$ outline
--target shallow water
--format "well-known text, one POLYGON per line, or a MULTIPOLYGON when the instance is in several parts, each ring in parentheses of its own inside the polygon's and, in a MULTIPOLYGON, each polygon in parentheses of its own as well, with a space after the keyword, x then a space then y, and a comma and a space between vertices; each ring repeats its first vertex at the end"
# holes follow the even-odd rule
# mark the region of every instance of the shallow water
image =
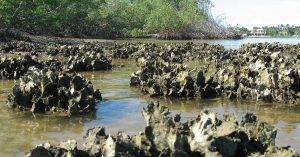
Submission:
POLYGON ((201 43, 218 44, 222 45, 226 48, 228 49, 230 48, 235 49, 239 48, 242 44, 251 43, 262 43, 267 42, 271 43, 278 42, 286 44, 296 44, 300 43, 300 38, 245 38, 241 39, 235 40, 230 39, 226 39, 210 40, 196 40, 198 39, 192 40, 164 40, 146 39, 137 39, 127 40, 123 40, 115 41, 120 43, 127 42, 151 42, 160 44, 173 43, 184 43, 188 42, 201 43))
POLYGON ((30 113, 16 113, 9 110, 5 105, 7 96, 13 86, 17 82, 13 81, 0 81, 0 151, 0 157, 23 156, 24 152, 28 151, 37 144, 43 143, 47 141, 54 143, 69 139, 75 139, 81 144, 83 136, 87 129, 93 127, 102 126, 106 127, 106 133, 114 134, 118 131, 124 131, 129 134, 136 134, 146 126, 140 111, 142 107, 146 106, 149 101, 159 101, 164 105, 168 106, 173 112, 181 113, 184 121, 195 116, 203 109, 211 110, 217 112, 220 117, 224 112, 231 113, 236 112, 240 116, 247 112, 252 112, 256 114, 260 120, 268 122, 276 126, 278 130, 278 137, 276 142, 278 146, 285 146, 290 145, 300 152, 300 107, 287 107, 283 104, 269 104, 243 101, 235 102, 219 99, 206 100, 192 99, 179 99, 171 100, 162 98, 160 99, 152 99, 140 93, 138 89, 129 87, 129 80, 131 72, 136 71, 137 67, 132 63, 120 60, 114 64, 124 64, 125 68, 116 69, 112 71, 100 72, 87 72, 83 73, 87 78, 91 80, 95 88, 100 88, 103 94, 104 101, 97 105, 97 110, 89 115, 72 117, 73 118, 49 115, 34 115, 30 113))

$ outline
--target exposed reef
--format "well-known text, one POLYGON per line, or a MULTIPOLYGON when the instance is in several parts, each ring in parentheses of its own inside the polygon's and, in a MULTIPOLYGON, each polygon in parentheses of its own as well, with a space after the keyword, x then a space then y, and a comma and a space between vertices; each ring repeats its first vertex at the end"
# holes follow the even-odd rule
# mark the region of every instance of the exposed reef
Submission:
POLYGON ((94 52, 86 52, 81 54, 77 54, 74 56, 70 56, 68 62, 67 60, 66 65, 64 68, 65 71, 72 71, 70 72, 77 71, 84 71, 103 70, 110 70, 112 67, 112 60, 104 56, 103 54, 94 52))
POLYGON ((105 46, 99 43, 83 43, 75 45, 47 44, 33 43, 22 41, 13 41, 9 42, 1 42, 0 51, 12 53, 19 51, 31 52, 26 57, 1 57, 0 67, 1 79, 16 79, 24 75, 31 65, 39 69, 49 68, 54 70, 71 72, 101 70, 108 70, 112 69, 112 58, 130 59, 135 60, 140 69, 132 74, 130 85, 140 87, 142 91, 152 96, 183 97, 197 97, 206 98, 227 97, 230 99, 245 99, 260 100, 272 102, 282 102, 290 104, 300 104, 300 80, 298 70, 300 66, 300 44, 296 45, 291 45, 275 43, 271 44, 267 43, 249 44, 242 45, 239 49, 226 49, 222 46, 218 45, 212 45, 201 43, 196 44, 192 43, 160 45, 149 43, 134 43, 116 44, 112 46, 105 46))
POLYGON ((238 50, 226 50, 217 45, 213 49, 212 46, 204 46, 207 44, 188 46, 188 43, 183 47, 190 47, 189 51, 176 51, 181 46, 170 45, 166 48, 162 48, 160 52, 145 56, 141 56, 137 59, 140 70, 131 74, 131 86, 139 86, 143 91, 151 96, 188 97, 194 97, 199 96, 202 98, 228 97, 230 99, 246 99, 282 102, 293 104, 300 104, 300 82, 298 70, 300 66, 300 61, 298 55, 300 51, 300 45, 292 45, 260 43, 261 44, 248 44, 242 45, 238 50))
POLYGON ((112 60, 98 53, 87 52, 84 54, 78 54, 69 58, 68 60, 62 58, 60 59, 49 56, 29 54, 24 55, 22 54, 15 54, 8 56, 1 57, 0 64, 0 79, 17 79, 25 75, 30 67, 34 67, 41 70, 46 68, 51 69, 57 71, 74 72, 89 71, 108 70, 112 69, 112 60))
POLYGON ((4 55, 0 57, 1 58, 0 63, 0 79, 17 79, 25 75, 30 67, 34 67, 41 70, 46 68, 51 69, 57 71, 72 72, 91 71, 108 70, 112 69, 112 61, 109 57, 105 57, 105 56, 99 53, 91 52, 77 54, 71 57, 67 60, 67 58, 60 56, 54 56, 54 57, 46 55, 41 55, 30 53, 17 53, 8 55, 4 55))
POLYGON ((29 110, 34 113, 55 112, 65 112, 70 115, 82 113, 87 113, 95 109, 96 102, 102 101, 101 92, 98 90, 94 90, 91 82, 79 74, 69 74, 62 72, 58 72, 47 69, 41 70, 34 68, 29 68, 29 69, 26 75, 20 78, 20 83, 14 86, 11 93, 8 97, 7 105, 11 108, 23 111, 24 110, 29 110))
MULTIPOLYGON (((112 59, 129 59, 138 65, 140 69, 132 74, 130 80, 130 85, 138 88, 146 94, 152 97, 199 97, 205 99, 210 98, 225 97, 229 99, 244 99, 273 102, 281 102, 289 104, 300 104, 300 44, 292 45, 273 43, 246 44, 237 49, 226 49, 222 46, 197 43, 171 44, 161 45, 150 43, 134 43, 116 44, 109 46, 98 43, 65 44, 49 43, 37 43, 22 41, 7 41, 7 39, 0 39, 6 42, 0 42, 0 79, 20 79, 19 85, 14 86, 7 102, 8 107, 20 111, 30 111, 34 113, 42 113, 61 112, 70 115, 95 112, 95 105, 102 99, 100 90, 95 90, 90 82, 80 74, 73 73, 81 71, 108 70, 113 69, 112 59)), ((76 141, 69 140, 58 145, 54 145, 47 143, 38 146, 29 152, 28 156, 78 156, 82 157, 107 156, 143 156, 147 157, 156 156, 243 156, 300 156, 291 147, 275 147, 276 129, 268 124, 258 121, 256 116, 252 114, 247 114, 239 121, 235 115, 224 115, 222 119, 217 118, 215 113, 207 111, 200 112, 199 116, 186 122, 180 122, 180 115, 171 116, 168 109, 158 104, 150 104, 142 113, 148 126, 137 135, 131 136, 121 132, 113 136, 106 134, 104 128, 93 128, 88 131, 84 139, 83 147, 78 146, 76 141)))
POLYGON ((29 157, 41 156, 54 157, 66 156, 81 157, 111 156, 128 157, 154 157, 159 156, 163 157, 206 156, 223 156, 232 157, 237 156, 241 157, 246 156, 271 156, 300 157, 291 147, 284 147, 280 148, 275 146, 275 140, 277 131, 274 127, 266 123, 258 121, 256 116, 250 113, 245 114, 240 122, 235 115, 224 115, 223 119, 218 119, 215 113, 208 111, 203 111, 196 117, 184 123, 180 121, 180 115, 170 116, 169 109, 156 103, 150 103, 148 107, 142 110, 142 113, 147 125, 143 131, 136 135, 132 136, 127 135, 123 132, 119 132, 116 136, 107 135, 104 128, 93 128, 88 130, 84 138, 83 149, 79 149, 75 140, 69 140, 58 145, 54 145, 47 143, 38 146, 30 151, 27 155, 29 157))
POLYGON ((17 55, 13 57, 1 57, 0 64, 0 79, 17 79, 26 74, 26 73, 29 68, 30 67, 34 66, 35 67, 40 68, 44 67, 42 66, 44 65, 35 60, 31 56, 27 55, 23 56, 17 56, 17 55))
POLYGON ((45 44, 25 42, 23 41, 13 41, 9 42, 2 42, 2 51, 13 53, 16 51, 27 51, 30 53, 23 57, 1 57, 0 68, 1 79, 16 79, 24 75, 31 66, 41 69, 48 68, 53 70, 71 72, 101 70, 108 70, 112 69, 112 58, 130 59, 135 60, 140 69, 132 74, 130 85, 140 87, 142 91, 151 96, 182 97, 194 97, 209 98, 226 97, 230 99, 242 99, 261 100, 271 102, 283 102, 289 104, 300 104, 300 80, 298 70, 300 66, 300 44, 296 45, 291 45, 275 43, 271 44, 267 43, 249 44, 242 45, 239 49, 226 49, 222 46, 218 45, 211 45, 203 43, 196 44, 192 43, 161 45, 146 43, 134 43, 116 44, 112 46, 105 46, 99 43, 84 43, 77 45, 45 44))

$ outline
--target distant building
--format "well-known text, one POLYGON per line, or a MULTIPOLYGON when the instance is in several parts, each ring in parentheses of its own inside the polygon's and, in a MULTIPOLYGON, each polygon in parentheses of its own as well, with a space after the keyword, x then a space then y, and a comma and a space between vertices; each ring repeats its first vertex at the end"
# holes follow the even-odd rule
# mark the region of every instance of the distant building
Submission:
POLYGON ((251 35, 254 36, 266 36, 267 34, 266 30, 262 28, 254 27, 252 31, 251 30, 251 35))

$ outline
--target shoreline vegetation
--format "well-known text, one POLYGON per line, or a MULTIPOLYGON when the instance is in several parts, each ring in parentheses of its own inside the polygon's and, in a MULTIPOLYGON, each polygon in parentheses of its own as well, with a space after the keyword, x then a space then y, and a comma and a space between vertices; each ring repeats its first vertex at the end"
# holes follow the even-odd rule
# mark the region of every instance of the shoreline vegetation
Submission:
POLYGON ((174 39, 237 39, 241 38, 235 27, 226 27, 216 21, 211 14, 211 9, 213 5, 210 0, 187 0, 183 1, 175 0, 133 0, 129 1, 111 0, 80 0, 76 1, 68 0, 38 1, 28 0, 17 0, 13 1, 7 0, 0 0, 0 28, 13 28, 34 35, 46 35, 62 37, 93 38, 118 39, 127 38, 143 38, 174 39))
POLYGON ((299 37, 293 36, 249 36, 246 38, 297 38, 299 37))
POLYGON ((244 36, 250 36, 259 37, 280 38, 299 38, 300 36, 300 26, 288 25, 290 24, 285 25, 281 24, 283 25, 273 26, 255 27, 254 26, 252 30, 247 29, 249 28, 241 27, 237 29, 239 29, 238 32, 244 36))
POLYGON ((187 0, 183 1, 175 0, 130 0, 90 0, 86 1, 82 0, 75 1, 69 0, 64 0, 60 1, 56 0, 51 1, 17 0, 13 1, 7 0, 0 0, 0 34, 3 29, 11 29, 26 32, 31 35, 47 36, 71 38, 118 39, 147 38, 169 40, 200 39, 241 39, 245 37, 252 37, 256 35, 254 30, 261 29, 259 37, 284 38, 300 38, 300 26, 286 25, 257 27, 253 27, 252 31, 245 27, 231 26, 226 26, 212 16, 211 11, 213 5, 210 0, 187 0))

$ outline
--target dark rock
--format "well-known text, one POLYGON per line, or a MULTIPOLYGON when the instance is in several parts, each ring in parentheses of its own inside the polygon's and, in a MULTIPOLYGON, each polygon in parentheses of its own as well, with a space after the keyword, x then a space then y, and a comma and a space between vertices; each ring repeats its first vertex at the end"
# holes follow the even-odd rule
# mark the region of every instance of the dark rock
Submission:
POLYGON ((50 143, 44 143, 46 144, 36 146, 31 152, 26 155, 28 157, 70 157, 68 156, 77 157, 90 157, 85 151, 79 150, 77 148, 77 142, 74 140, 69 140, 65 142, 63 142, 58 146, 51 145, 50 143))
POLYGON ((99 53, 91 52, 86 52, 84 53, 78 54, 74 56, 71 56, 68 61, 64 68, 67 71, 73 72, 74 71, 84 71, 101 70, 110 70, 112 67, 112 63, 111 65, 112 60, 107 58, 99 53))
POLYGON ((48 69, 40 70, 33 68, 29 68, 28 73, 20 79, 20 84, 15 86, 12 92, 8 97, 8 107, 15 108, 21 110, 29 110, 40 113, 51 111, 58 111, 67 112, 69 115, 81 113, 86 113, 94 109, 97 102, 101 101, 102 98, 99 90, 94 91, 92 84, 86 79, 82 76, 78 74, 68 74, 61 72, 55 72, 48 69))
POLYGON ((17 79, 24 75, 30 67, 34 66, 32 67, 42 68, 43 66, 42 64, 36 61, 31 57, 28 55, 24 55, 26 56, 15 56, 18 58, 5 57, 1 58, 0 65, 0 79, 17 79))

